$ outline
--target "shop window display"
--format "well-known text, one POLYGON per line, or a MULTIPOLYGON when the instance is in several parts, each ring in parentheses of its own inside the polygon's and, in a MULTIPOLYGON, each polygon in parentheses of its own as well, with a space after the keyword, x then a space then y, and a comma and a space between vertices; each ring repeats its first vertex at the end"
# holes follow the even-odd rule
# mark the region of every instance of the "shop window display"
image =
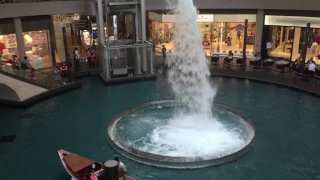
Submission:
MULTIPOLYGON (((25 48, 25 52, 31 65, 36 69, 39 69, 48 67, 52 67, 52 61, 49 44, 48 36, 48 32, 45 30, 41 31, 39 31, 25 32, 23 33, 25 48)), ((18 53, 18 49, 16 39, 16 35, 14 34, 9 34, 5 35, 1 35, 0 37, 0 41, 3 45, 2 56, 11 59, 12 55, 17 55, 18 53)), ((22 57, 19 58, 22 59, 22 57)))
POLYGON ((165 45, 168 51, 172 51, 174 49, 173 44, 174 38, 173 34, 174 30, 174 24, 172 23, 165 23, 154 21, 149 21, 149 39, 155 44, 157 51, 158 49, 160 53, 161 51, 162 45, 165 45))
MULTIPOLYGON (((232 52, 238 53, 242 52, 244 40, 243 41, 244 35, 244 23, 213 23, 212 33, 211 36, 213 40, 212 43, 212 52, 219 53, 224 53, 230 51, 234 51, 232 52)), ((255 41, 255 23, 250 23, 248 24, 247 35, 247 46, 246 48, 250 55, 253 53, 253 48, 255 41)))
POLYGON ((65 61, 65 50, 63 38, 62 27, 66 27, 66 33, 68 46, 68 50, 69 54, 72 54, 75 48, 79 49, 80 58, 84 58, 85 51, 82 47, 78 45, 78 39, 76 35, 77 35, 74 28, 73 23, 80 20, 80 15, 78 14, 57 14, 59 15, 54 15, 52 16, 53 20, 56 46, 55 55, 55 62, 57 63, 61 63, 65 61))
POLYGON ((18 51, 16 42, 16 38, 15 34, 10 34, 6 35, 0 35, 0 45, 1 47, 0 52, 1 52, 3 57, 7 58, 11 58, 13 54, 14 55, 18 54, 18 51))
MULTIPOLYGON (((269 42, 271 43, 271 47, 268 51, 268 56, 275 59, 285 59, 289 60, 294 61, 300 57, 304 42, 305 42, 304 37, 305 32, 306 34, 306 28, 296 27, 273 26, 270 26, 269 33, 269 42)), ((309 41, 306 58, 309 59, 311 58, 318 63, 320 62, 319 52, 319 48, 318 44, 320 43, 320 29, 312 29, 309 37, 309 41)))
POLYGON ((48 37, 48 32, 46 31, 34 31, 30 32, 27 32, 23 33, 25 44, 26 52, 27 58, 28 56, 29 61, 31 61, 31 65, 36 69, 52 67, 52 58, 50 50, 49 42, 48 37))
MULTIPOLYGON (((244 23, 198 23, 198 27, 200 31, 202 42, 203 47, 207 54, 207 55, 211 55, 213 53, 220 53, 227 52, 231 50, 240 53, 243 49, 244 23)), ((165 45, 168 51, 174 50, 173 43, 174 39, 173 35, 174 29, 174 23, 149 22, 149 38, 156 46, 156 48, 160 53, 162 45, 165 45)), ((255 23, 249 23, 248 27, 247 46, 247 51, 252 55, 255 41, 255 23)))
MULTIPOLYGON (((253 54, 255 39, 256 24, 255 21, 255 15, 246 14, 244 15, 239 14, 235 15, 233 14, 221 15, 215 20, 216 15, 212 17, 209 13, 208 15, 199 16, 197 23, 202 41, 203 48, 207 54, 209 56, 213 54, 225 53, 231 50, 236 53, 241 54, 243 50, 244 36, 244 23, 245 19, 249 19, 248 27, 247 32, 247 44, 246 48, 247 54, 253 54)), ((156 20, 149 19, 148 24, 149 39, 155 46, 156 53, 161 57, 161 49, 163 44, 167 48, 168 52, 174 51, 173 43, 174 39, 174 23, 175 19, 174 15, 162 15, 163 22, 156 20)))

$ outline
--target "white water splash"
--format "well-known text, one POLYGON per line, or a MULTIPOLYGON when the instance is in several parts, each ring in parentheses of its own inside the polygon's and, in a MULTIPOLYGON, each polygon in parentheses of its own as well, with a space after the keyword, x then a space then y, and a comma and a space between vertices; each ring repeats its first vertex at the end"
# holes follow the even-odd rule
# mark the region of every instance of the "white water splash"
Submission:
MULTIPOLYGON (((175 50, 172 57, 168 58, 169 74, 169 82, 175 94, 177 100, 181 101, 182 105, 177 107, 178 112, 173 115, 168 124, 159 125, 151 132, 133 142, 128 143, 143 151, 160 155, 184 157, 200 157, 204 159, 209 159, 222 157, 234 153, 241 149, 248 143, 237 129, 228 127, 223 121, 219 121, 212 115, 212 107, 214 98, 216 94, 216 89, 210 84, 210 73, 206 57, 197 23, 197 12, 192 0, 167 0, 168 8, 174 8, 173 12, 177 18, 175 23, 174 42, 175 50)), ((146 122, 160 122, 163 120, 153 116, 146 118, 146 122)))
POLYGON ((175 23, 174 42, 175 49, 174 56, 168 59, 168 66, 170 67, 169 76, 169 82, 177 98, 186 108, 182 113, 189 112, 187 113, 205 115, 211 116, 212 112, 211 112, 213 100, 216 93, 216 89, 214 89, 210 83, 210 72, 207 63, 206 57, 196 19, 197 19, 197 11, 193 4, 193 0, 167 0, 168 8, 174 8, 173 11, 177 18, 175 23))

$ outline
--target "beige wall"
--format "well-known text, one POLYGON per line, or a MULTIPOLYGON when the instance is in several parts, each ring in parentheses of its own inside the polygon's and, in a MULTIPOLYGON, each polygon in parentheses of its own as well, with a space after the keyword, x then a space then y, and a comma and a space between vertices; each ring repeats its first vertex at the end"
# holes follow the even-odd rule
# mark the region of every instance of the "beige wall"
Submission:
MULTIPOLYGON (((319 4, 320 6, 320 1, 318 0, 194 0, 195 5, 199 9, 272 9, 295 10, 309 10, 320 11, 319 4)), ((147 10, 164 10, 165 8, 165 4, 166 0, 146 0, 146 6, 147 10)))
POLYGON ((23 82, 7 76, 0 74, 0 83, 2 83, 8 86, 15 91, 18 95, 20 99, 20 101, 22 101, 34 96, 42 93, 48 91, 48 90, 34 85, 23 82))
MULTIPOLYGON (((95 13, 93 9, 93 3, 88 0, 71 0, 69 1, 58 1, 36 2, 17 3, 7 4, 1 4, 0 6, 1 18, 20 17, 26 16, 49 15, 57 14, 78 13, 87 13, 89 16, 95 13)), ((320 11, 319 7, 320 3, 319 0, 194 0, 195 5, 199 9, 224 9, 229 10, 236 9, 263 9, 296 10, 320 11)), ((146 0, 146 10, 165 10, 166 6, 165 4, 166 0, 146 0)))
POLYGON ((0 12, 1 16, 0 18, 20 17, 27 16, 48 15, 60 14, 77 13, 83 13, 87 11, 85 0, 77 0, 75 1, 58 1, 36 2, 23 3, 1 4, 0 7, 0 12))

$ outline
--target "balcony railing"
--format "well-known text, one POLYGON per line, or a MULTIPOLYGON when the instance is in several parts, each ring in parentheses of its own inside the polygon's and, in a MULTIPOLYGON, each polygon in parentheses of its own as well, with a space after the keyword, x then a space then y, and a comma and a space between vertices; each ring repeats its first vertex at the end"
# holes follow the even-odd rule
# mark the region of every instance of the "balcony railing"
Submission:
MULTIPOLYGON (((17 3, 22 3, 37 2, 43 2, 58 1, 70 1, 68 0, 16 0, 18 1, 14 0, 0 0, 0 4, 4 4, 17 3)), ((81 1, 83 0, 78 0, 81 1)))
POLYGON ((155 64, 153 56, 153 45, 149 42, 141 43, 143 42, 137 42, 139 43, 124 45, 113 45, 102 48, 107 54, 107 59, 103 58, 100 63, 102 65, 100 68, 100 74, 106 77, 111 77, 111 79, 116 78, 114 77, 126 75, 130 77, 133 76, 139 76, 141 71, 136 68, 143 68, 143 61, 142 63, 143 56, 143 51, 146 51, 146 62, 147 74, 153 74, 155 68, 155 64), (139 63, 138 61, 139 58, 139 63))

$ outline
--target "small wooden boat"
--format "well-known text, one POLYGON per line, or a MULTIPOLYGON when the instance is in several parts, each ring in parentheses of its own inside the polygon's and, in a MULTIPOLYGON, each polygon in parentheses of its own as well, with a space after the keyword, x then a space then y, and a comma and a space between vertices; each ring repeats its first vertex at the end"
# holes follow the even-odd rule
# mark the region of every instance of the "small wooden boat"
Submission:
MULTIPOLYGON (((99 180, 105 180, 104 176, 103 174, 99 174, 99 172, 102 166, 102 164, 89 159, 69 152, 64 150, 58 150, 58 154, 63 165, 66 170, 71 177, 75 180, 85 180, 85 175, 90 175, 91 171, 92 172, 96 175, 99 180)), ((132 180, 134 179, 128 176, 125 176, 124 180, 132 180)))

